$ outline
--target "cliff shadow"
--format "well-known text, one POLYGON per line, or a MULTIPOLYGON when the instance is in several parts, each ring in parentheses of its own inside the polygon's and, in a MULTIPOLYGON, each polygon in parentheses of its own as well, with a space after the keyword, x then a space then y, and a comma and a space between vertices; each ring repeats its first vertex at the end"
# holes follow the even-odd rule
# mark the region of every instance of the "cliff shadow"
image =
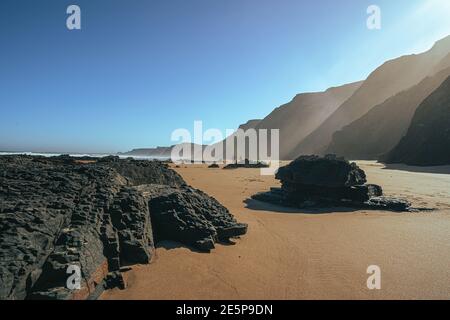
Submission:
POLYGON ((384 165, 383 170, 396 170, 410 172, 421 173, 442 174, 450 174, 450 165, 436 166, 412 166, 404 164, 398 163, 392 164, 384 163, 380 163, 384 165))

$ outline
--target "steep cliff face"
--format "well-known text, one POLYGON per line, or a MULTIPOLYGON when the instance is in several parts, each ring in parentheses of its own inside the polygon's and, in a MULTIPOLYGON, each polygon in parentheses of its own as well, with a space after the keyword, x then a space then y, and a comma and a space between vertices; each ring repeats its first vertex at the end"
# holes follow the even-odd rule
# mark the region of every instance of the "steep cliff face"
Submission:
POLYGON ((48 158, 24 156, 2 156, 0 160, 0 299, 83 299, 94 298, 107 286, 125 287, 120 271, 123 265, 139 263, 144 265, 152 259, 154 247, 153 232, 167 240, 166 234, 172 232, 171 238, 187 245, 192 245, 191 238, 203 239, 204 226, 216 226, 208 244, 209 248, 214 247, 214 242, 223 240, 225 236, 213 237, 222 226, 232 228, 236 225, 239 230, 228 233, 229 238, 246 233, 246 225, 238 224, 227 210, 207 195, 189 188, 181 177, 164 163, 132 160, 120 160, 116 157, 107 157, 90 164, 80 164, 71 157, 48 158), (176 212, 173 225, 159 224, 156 229, 151 225, 152 213, 148 208, 151 200, 153 213, 158 222, 176 212), (77 284, 75 277, 69 280, 70 273, 76 272, 76 268, 80 270, 79 279, 80 288, 69 288, 67 283, 77 284), (189 238, 178 237, 177 227, 184 230, 184 225, 189 225, 189 238), (178 201, 164 201, 164 206, 159 204, 165 199, 163 195, 179 194, 178 201), (157 183, 158 196, 151 197, 141 190, 155 189, 157 183))
POLYGON ((362 117, 335 133, 331 143, 325 153, 332 153, 352 159, 377 159, 382 155, 392 150, 406 133, 413 117, 414 113, 422 101, 441 85, 446 78, 450 75, 450 67, 431 77, 428 77, 415 86, 398 94, 375 107, 362 117))
POLYGON ((259 130, 267 130, 267 151, 270 156, 272 148, 271 141, 271 129, 279 129, 279 158, 289 160, 289 155, 293 148, 305 137, 315 129, 347 99, 359 88, 362 82, 356 82, 347 85, 331 88, 323 92, 298 94, 292 101, 273 110, 268 116, 261 120, 251 120, 239 127, 241 130, 256 129, 256 137, 249 133, 246 137, 240 136, 244 145, 243 155, 237 156, 238 150, 237 146, 239 139, 236 132, 222 141, 222 145, 217 144, 213 145, 218 148, 222 147, 222 154, 229 160, 236 160, 243 163, 246 158, 252 161, 261 160, 265 160, 259 152, 259 130), (253 155, 254 151, 258 155, 253 155))
POLYGON ((447 66, 441 63, 444 58, 450 53, 450 35, 435 44, 432 49, 421 54, 404 56, 387 62, 371 73, 358 90, 346 101, 325 121, 315 130, 303 140, 298 142, 291 153, 290 158, 295 158, 299 155, 304 154, 325 154, 328 146, 331 142, 333 134, 363 116, 373 108, 382 103, 391 97, 417 84, 425 78, 438 72, 438 68, 447 66))
POLYGON ((308 135, 316 129, 345 101, 361 86, 362 82, 356 82, 350 84, 329 89, 323 92, 299 94, 290 102, 274 110, 255 127, 257 129, 279 129, 280 139, 280 159, 289 159, 289 155, 294 147, 308 135))
POLYGON ((395 148, 387 154, 384 160, 390 163, 405 163, 411 165, 421 165, 425 166, 434 165, 443 165, 450 164, 450 77, 448 77, 442 85, 420 104, 415 113, 410 126, 406 134, 395 148))

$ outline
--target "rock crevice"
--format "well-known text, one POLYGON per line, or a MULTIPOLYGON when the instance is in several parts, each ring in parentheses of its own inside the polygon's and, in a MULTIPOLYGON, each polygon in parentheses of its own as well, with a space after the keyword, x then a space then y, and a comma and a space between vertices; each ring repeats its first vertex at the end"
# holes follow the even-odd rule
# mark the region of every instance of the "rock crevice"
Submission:
POLYGON ((158 239, 170 239, 205 249, 214 247, 214 242, 245 233, 246 226, 237 223, 229 212, 216 201, 200 191, 188 187, 182 178, 166 164, 156 161, 121 160, 115 156, 99 159, 83 159, 82 163, 74 158, 63 156, 50 158, 25 156, 2 156, 0 160, 0 299, 88 299, 97 296, 105 286, 126 287, 120 271, 122 266, 135 263, 144 264, 152 259, 154 248, 154 232, 158 239), (80 272, 79 283, 81 288, 75 290, 68 288, 68 280, 71 275, 69 266, 75 266, 80 272), (159 184, 151 197, 140 188, 142 184, 159 184), (170 217, 175 212, 176 221, 159 217, 170 217), (240 226, 239 231, 225 231, 240 226), (152 220, 157 223, 158 228, 152 227, 152 220))

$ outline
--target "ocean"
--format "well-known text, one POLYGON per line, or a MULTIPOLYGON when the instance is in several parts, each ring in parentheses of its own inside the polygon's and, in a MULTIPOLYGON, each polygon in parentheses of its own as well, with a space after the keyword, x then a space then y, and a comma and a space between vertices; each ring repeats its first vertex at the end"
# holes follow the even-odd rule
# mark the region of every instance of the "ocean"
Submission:
POLYGON ((143 156, 132 156, 126 155, 108 154, 86 153, 50 153, 28 152, 12 152, 0 151, 0 156, 5 155, 25 155, 36 156, 53 157, 63 155, 68 155, 72 157, 88 157, 99 158, 109 156, 117 156, 122 159, 131 158, 138 160, 169 160, 169 157, 143 156))

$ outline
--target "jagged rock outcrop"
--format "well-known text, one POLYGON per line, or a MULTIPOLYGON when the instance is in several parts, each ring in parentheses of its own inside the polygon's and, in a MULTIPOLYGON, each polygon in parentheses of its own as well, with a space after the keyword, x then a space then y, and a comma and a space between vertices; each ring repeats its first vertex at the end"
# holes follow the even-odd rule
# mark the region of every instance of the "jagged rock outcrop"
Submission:
POLYGON ((186 184, 182 177, 177 173, 169 168, 167 162, 155 161, 151 161, 135 160, 131 158, 123 159, 122 160, 116 156, 108 156, 110 157, 105 157, 98 160, 98 164, 107 166, 116 170, 121 175, 127 178, 132 185, 151 184, 151 183, 178 187, 182 186, 186 184))
POLYGON ((52 160, 22 156, 15 157, 1 157, 0 196, 0 280, 0 299, 23 299, 27 298, 58 299, 85 299, 93 294, 109 272, 118 271, 123 262, 145 263, 150 260, 153 248, 153 240, 148 208, 143 197, 134 190, 127 187, 127 181, 114 170, 110 168, 99 166, 63 164, 59 159, 52 160), (73 291, 66 288, 67 268, 72 264, 80 267, 82 278, 80 290, 73 291))
POLYGON ((275 177, 282 182, 282 188, 272 188, 270 192, 256 194, 252 198, 258 200, 288 206, 303 208, 335 206, 341 206, 372 209, 380 209, 398 211, 405 211, 410 209, 410 203, 404 200, 382 197, 383 192, 380 186, 366 183, 366 174, 355 164, 333 155, 328 155, 324 157, 314 156, 301 156, 286 166, 279 169, 275 177))
POLYGON ((389 163, 405 163, 411 165, 429 166, 436 165, 446 165, 450 164, 450 77, 448 77, 441 86, 422 102, 415 113, 410 126, 406 134, 395 148, 384 157, 384 160, 389 163))
POLYGON ((151 260, 154 248, 154 233, 158 235, 157 239, 170 239, 197 246, 202 249, 212 248, 215 241, 225 241, 229 238, 245 233, 246 226, 237 223, 227 209, 205 194, 187 186, 182 178, 164 163, 132 160, 121 160, 115 156, 101 159, 86 158, 81 163, 79 159, 63 156, 50 158, 25 156, 1 156, 0 161, 0 299, 85 299, 94 298, 102 292, 105 286, 116 286, 123 288, 125 284, 120 271, 122 266, 137 263, 144 264, 151 260), (69 289, 67 285, 70 277, 78 267, 80 288, 69 289), (142 183, 157 183, 151 196, 140 189, 142 183), (156 229, 152 224, 153 219, 157 223, 156 229))
POLYGON ((238 223, 228 210, 215 199, 207 195, 201 191, 187 186, 180 188, 168 188, 163 186, 153 185, 145 185, 138 188, 148 200, 151 217, 155 232, 155 241, 170 240, 193 246, 202 251, 208 251, 214 248, 215 242, 227 242, 231 239, 243 235, 247 232, 247 225, 242 223, 238 223))
POLYGON ((366 183, 366 174, 354 163, 350 163, 341 158, 329 155, 324 157, 312 156, 302 156, 293 161, 288 165, 279 169, 276 175, 276 179, 281 180, 284 184, 295 185, 309 185, 321 187, 350 187, 366 183))

